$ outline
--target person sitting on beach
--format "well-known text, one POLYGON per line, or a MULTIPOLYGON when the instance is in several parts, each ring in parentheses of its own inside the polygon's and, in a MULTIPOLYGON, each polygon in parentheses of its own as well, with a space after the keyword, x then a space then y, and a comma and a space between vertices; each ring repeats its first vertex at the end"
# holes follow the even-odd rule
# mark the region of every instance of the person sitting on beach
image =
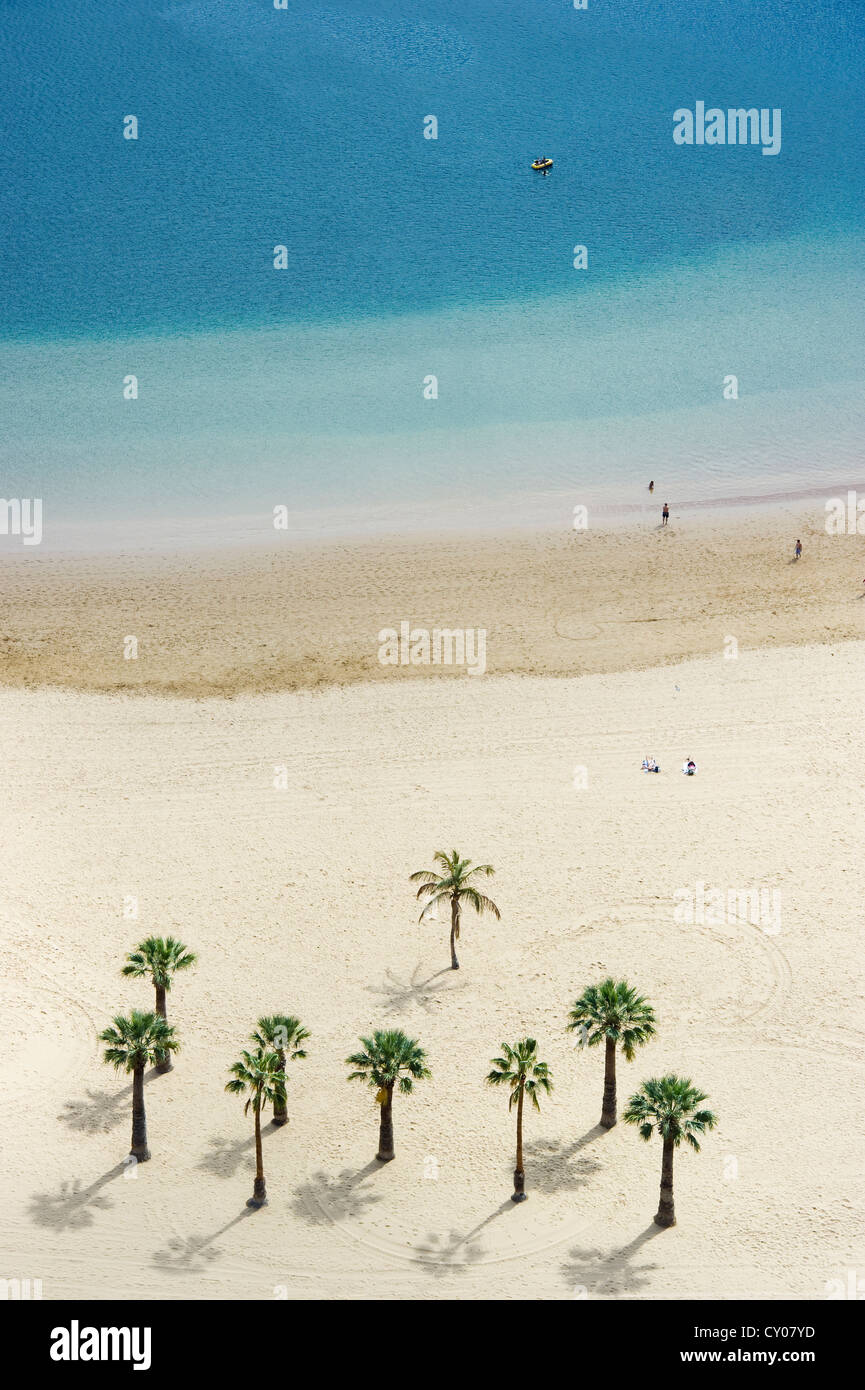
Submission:
POLYGON ((683 773, 690 776, 695 775, 697 771, 697 767, 695 763, 692 759, 687 759, 682 768, 683 773))

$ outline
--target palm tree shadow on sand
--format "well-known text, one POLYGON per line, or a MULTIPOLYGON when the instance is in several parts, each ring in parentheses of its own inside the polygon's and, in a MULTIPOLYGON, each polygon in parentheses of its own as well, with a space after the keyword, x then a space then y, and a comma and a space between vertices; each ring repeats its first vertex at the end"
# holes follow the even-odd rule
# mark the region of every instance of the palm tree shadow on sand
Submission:
POLYGON ((528 1187, 535 1186, 541 1191, 551 1193, 576 1190, 586 1185, 594 1173, 602 1168, 602 1162, 590 1155, 579 1156, 586 1147, 609 1132, 598 1124, 580 1138, 572 1142, 539 1140, 525 1144, 525 1157, 528 1187))
POLYGON ((383 1170, 383 1165, 374 1159, 360 1171, 345 1169, 335 1176, 320 1170, 296 1188, 291 1206, 295 1214, 314 1225, 338 1224, 344 1220, 351 1220, 361 1215, 372 1205, 381 1200, 381 1195, 373 1191, 369 1185, 363 1186, 366 1179, 383 1170))
MULTIPOLYGON (((111 1091, 88 1088, 85 1100, 66 1101, 58 1119, 73 1129, 88 1134, 107 1133, 123 1123, 131 1123, 131 1099, 133 1086, 131 1082, 120 1090, 111 1091)), ((144 1080, 145 1084, 161 1075, 155 1067, 145 1073, 144 1080)))
MULTIPOLYGON (((214 1136, 209 1140, 210 1150, 196 1166, 214 1176, 221 1178, 232 1178, 248 1164, 251 1152, 255 1146, 255 1137, 251 1135, 243 1139, 227 1140, 221 1136, 214 1136)), ((266 1133, 268 1129, 262 1128, 262 1136, 266 1133)))
POLYGON ((486 1250, 480 1239, 480 1232, 492 1222, 506 1213, 516 1209, 509 1196, 491 1213, 467 1233, 452 1231, 446 1237, 433 1232, 427 1236, 426 1243, 417 1246, 414 1263, 422 1267, 435 1276, 441 1276, 457 1271, 469 1269, 484 1257, 486 1250))
POLYGON ((58 1118, 72 1129, 89 1134, 106 1133, 125 1122, 130 1123, 130 1099, 133 1087, 131 1083, 119 1091, 88 1089, 84 1100, 66 1101, 64 1107, 58 1118))
POLYGON ((63 1182, 57 1192, 34 1194, 30 1201, 29 1216, 35 1224, 58 1231, 82 1229, 93 1224, 95 1211, 112 1207, 111 1203, 101 1190, 130 1169, 129 1161, 123 1161, 85 1188, 80 1178, 63 1182))
POLYGON ((379 1003, 387 1012, 401 1012, 413 1006, 419 1006, 427 1012, 439 1002, 439 996, 444 992, 449 993, 464 988, 463 984, 452 984, 448 990, 446 977, 453 977, 454 973, 449 966, 424 979, 419 978, 423 967, 418 963, 409 980, 404 983, 397 979, 390 970, 386 971, 385 984, 367 987, 368 992, 381 996, 379 1003))
POLYGON ((176 1237, 168 1240, 167 1245, 152 1255, 152 1264, 160 1269, 178 1272, 194 1272, 203 1270, 207 1264, 221 1257, 222 1251, 214 1242, 232 1228, 252 1215, 252 1210, 245 1206, 239 1213, 217 1231, 205 1236, 176 1237))
POLYGON ((630 1242, 619 1250, 606 1254, 599 1250, 576 1247, 568 1252, 568 1262, 562 1266, 562 1274, 574 1297, 586 1296, 619 1297, 629 1294, 636 1294, 651 1282, 648 1276, 659 1267, 655 1263, 633 1264, 634 1258, 651 1239, 661 1234, 662 1230, 653 1221, 630 1242))

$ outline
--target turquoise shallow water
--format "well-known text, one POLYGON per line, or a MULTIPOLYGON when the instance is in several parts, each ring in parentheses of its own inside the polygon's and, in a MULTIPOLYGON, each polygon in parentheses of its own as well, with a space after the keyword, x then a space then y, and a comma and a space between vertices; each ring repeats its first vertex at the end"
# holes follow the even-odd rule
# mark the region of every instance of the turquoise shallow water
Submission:
POLYGON ((606 4, 439 3, 419 19, 388 0, 277 11, 263 0, 208 0, 109 7, 85 0, 77 6, 0 3, 9 78, 2 97, 3 306, 0 391, 5 427, 0 453, 6 495, 43 496, 47 519, 264 514, 278 501, 307 514, 378 517, 393 527, 421 517, 435 526, 530 515, 553 522, 572 496, 627 500, 651 476, 678 496, 700 498, 859 479, 863 342, 861 72, 865 12, 854 3, 782 3, 606 4), (674 146, 672 111, 704 99, 708 105, 781 108, 782 150, 674 146), (546 180, 527 169, 538 152, 556 159, 546 180), (139 140, 122 140, 122 118, 138 115, 139 140), (723 377, 738 375, 740 400, 723 400, 723 377), (439 139, 423 140, 423 116, 438 115, 439 139), (123 377, 139 377, 139 399, 122 400, 123 377), (573 269, 574 244, 589 247, 588 269, 573 269), (286 246, 288 270, 273 270, 273 245, 286 246), (438 377, 438 400, 424 399, 422 382, 438 377))

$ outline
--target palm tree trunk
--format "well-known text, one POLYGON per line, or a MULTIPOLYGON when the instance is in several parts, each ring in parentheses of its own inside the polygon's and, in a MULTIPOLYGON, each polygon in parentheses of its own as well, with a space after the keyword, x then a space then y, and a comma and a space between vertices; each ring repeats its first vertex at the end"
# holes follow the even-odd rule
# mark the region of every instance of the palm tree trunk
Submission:
POLYGON ((458 896, 454 893, 451 900, 451 931, 450 936, 451 968, 455 970, 460 968, 455 949, 455 940, 459 937, 460 905, 458 896))
POLYGON ((247 1201, 247 1206, 257 1208, 267 1204, 266 1188, 263 1167, 263 1157, 261 1131, 260 1105, 255 1107, 255 1137, 256 1159, 256 1173, 254 1181, 253 1197, 247 1201))
POLYGON ((617 1121, 616 1072, 616 1040, 607 1037, 606 1044, 604 1089, 602 1111, 600 1122, 601 1126, 608 1129, 614 1127, 617 1121))
MULTIPOLYGON (((166 998, 166 988, 161 985, 156 985, 156 1014, 163 1019, 167 1021, 166 998)), ((157 1070, 161 1073, 166 1073, 173 1069, 170 1052, 160 1052, 155 1055, 157 1070)))
POLYGON ((132 1139, 130 1152, 137 1162, 148 1161, 151 1156, 147 1141, 146 1115, 144 1101, 144 1065, 134 1067, 133 1078, 132 1123, 132 1139))
POLYGON ((655 1223, 663 1227, 670 1227, 676 1224, 673 1190, 673 1162, 674 1146, 671 1138, 664 1138, 663 1150, 659 1209, 654 1218, 655 1223))
POLYGON ((395 1157, 393 1136, 392 1113, 393 1083, 386 1088, 386 1098, 380 1108, 380 1125, 379 1148, 376 1158, 382 1162, 389 1162, 395 1157))
POLYGON ((519 1094, 517 1116, 517 1139, 516 1162, 514 1173, 514 1192, 512 1196, 512 1201, 521 1202, 527 1199, 525 1191, 525 1176, 523 1164, 522 1128, 524 1091, 521 1086, 519 1094))
POLYGON ((281 1074, 280 1079, 280 1084, 277 1088, 277 1097, 274 1103, 272 1121, 275 1126, 282 1126, 288 1122, 287 1107, 287 1099, 285 1087, 286 1056, 284 1050, 279 1050, 279 1064, 278 1069, 281 1074))

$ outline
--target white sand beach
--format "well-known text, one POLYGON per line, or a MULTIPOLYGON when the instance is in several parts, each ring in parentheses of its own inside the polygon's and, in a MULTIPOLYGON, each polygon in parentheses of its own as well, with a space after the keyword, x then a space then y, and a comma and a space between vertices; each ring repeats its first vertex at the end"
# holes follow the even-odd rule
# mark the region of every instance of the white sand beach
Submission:
POLYGON ((2 922, 4 1274, 42 1280, 44 1298, 825 1298, 827 1283, 865 1265, 861 1184, 865 1022, 861 953, 861 722, 865 641, 755 646, 723 659, 723 609, 707 655, 653 667, 562 678, 495 674, 196 699, 11 687, 0 691, 4 756, 2 922), (576 995, 608 973, 627 978, 654 1002, 659 1034, 630 1064, 619 1060, 619 1108, 644 1077, 676 1069, 703 1088, 720 1121, 700 1152, 676 1155, 677 1227, 655 1227, 661 1148, 624 1124, 601 1132, 602 1052, 578 1052, 563 1025, 576 995), (167 1002, 183 1045, 172 1073, 145 1081, 152 1162, 129 1171, 130 1084, 102 1063, 95 1034, 118 1012, 152 1004, 148 985, 119 975, 124 956, 142 936, 173 933, 199 953, 198 966, 178 978, 167 1002), (269 1206, 252 1214, 253 1125, 223 1084, 258 1015, 291 1010, 310 1028, 309 1057, 290 1066, 289 1126, 263 1135, 269 1206), (394 1102, 396 1161, 376 1164, 377 1116, 370 1092, 346 1082, 345 1058, 371 1028, 400 1025, 426 1049, 433 1077, 394 1102), (419 924, 408 875, 451 846, 497 868, 489 887, 503 920, 464 918, 460 972, 450 971, 445 922, 419 924), (554 1077, 554 1094, 526 1119, 527 1203, 510 1203, 515 1131, 505 1096, 482 1083, 500 1043, 532 1034, 554 1077), (674 905, 696 886, 778 892, 778 931, 747 921, 681 924, 674 905), (644 752, 659 759, 661 776, 640 774, 644 752), (678 771, 689 754, 701 768, 694 780, 678 771), (138 899, 138 920, 123 919, 126 897, 138 899))

